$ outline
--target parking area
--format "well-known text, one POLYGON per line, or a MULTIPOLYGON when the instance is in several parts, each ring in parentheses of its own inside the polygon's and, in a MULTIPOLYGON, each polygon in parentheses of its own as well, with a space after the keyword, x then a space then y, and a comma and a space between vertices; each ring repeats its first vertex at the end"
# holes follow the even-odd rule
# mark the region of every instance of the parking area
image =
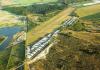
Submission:
POLYGON ((78 18, 75 17, 73 17, 69 19, 64 22, 60 27, 52 32, 53 33, 49 33, 49 34, 45 36, 37 42, 31 46, 27 46, 26 51, 26 58, 28 59, 32 59, 37 55, 48 45, 51 40, 53 36, 57 35, 60 31, 60 29, 59 29, 60 28, 72 25, 76 20, 78 18))

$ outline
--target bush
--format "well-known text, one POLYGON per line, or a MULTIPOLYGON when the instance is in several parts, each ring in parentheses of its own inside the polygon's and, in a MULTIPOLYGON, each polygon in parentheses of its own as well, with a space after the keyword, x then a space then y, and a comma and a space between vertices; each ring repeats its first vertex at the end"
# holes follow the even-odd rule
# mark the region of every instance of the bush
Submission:
POLYGON ((78 23, 76 23, 69 28, 73 30, 76 31, 80 31, 85 30, 85 26, 84 23, 76 22, 78 23))

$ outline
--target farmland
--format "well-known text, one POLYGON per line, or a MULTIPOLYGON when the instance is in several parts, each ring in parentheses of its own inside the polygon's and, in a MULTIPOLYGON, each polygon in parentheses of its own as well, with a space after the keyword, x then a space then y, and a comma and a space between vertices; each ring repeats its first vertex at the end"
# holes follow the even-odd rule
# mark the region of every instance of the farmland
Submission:
POLYGON ((31 1, 27 0, 6 0, 8 1, 2 0, 3 5, 10 5, 17 4, 21 5, 19 4, 24 5, 28 5, 34 3, 41 3, 39 2, 45 3, 52 2, 56 2, 58 0, 29 0, 31 1))
POLYGON ((100 4, 98 4, 94 5, 85 7, 78 8, 76 11, 77 15, 80 17, 85 17, 85 16, 94 14, 100 12, 100 4))
MULTIPOLYGON (((3 0, 2 1, 2 5, 29 5, 35 3, 41 3, 39 4, 44 3, 57 2, 63 2, 63 0, 29 0, 31 1, 27 0, 5 0, 7 1, 3 0)), ((66 4, 67 3, 68 4, 72 3, 83 2, 87 2, 92 0, 64 0, 66 4)))
POLYGON ((23 25, 23 22, 17 19, 19 18, 17 16, 6 11, 4 11, 0 10, 0 28, 2 27, 13 26, 19 25, 17 26, 21 25, 19 26, 23 25))
POLYGON ((46 3, 44 2, 56 2, 58 0, 29 0, 31 1, 25 0, 17 0, 17 3, 20 4, 26 4, 35 3, 39 3, 37 2, 41 3, 40 2, 46 3))

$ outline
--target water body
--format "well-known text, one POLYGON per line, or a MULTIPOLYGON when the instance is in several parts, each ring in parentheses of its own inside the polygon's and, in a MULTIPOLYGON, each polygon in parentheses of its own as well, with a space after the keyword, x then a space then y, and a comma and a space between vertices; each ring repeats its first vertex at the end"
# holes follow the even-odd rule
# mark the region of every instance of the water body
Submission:
POLYGON ((2 50, 6 48, 10 43, 13 37, 16 33, 21 31, 22 30, 21 27, 3 27, 5 28, 0 28, 0 36, 6 36, 7 38, 0 46, 0 50, 2 50))

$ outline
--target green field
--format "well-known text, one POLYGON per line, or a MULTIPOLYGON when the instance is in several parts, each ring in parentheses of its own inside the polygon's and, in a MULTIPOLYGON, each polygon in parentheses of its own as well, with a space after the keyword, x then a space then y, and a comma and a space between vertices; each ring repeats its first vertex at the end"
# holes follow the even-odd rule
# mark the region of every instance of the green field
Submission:
POLYGON ((87 20, 92 22, 92 24, 96 27, 94 28, 98 28, 99 30, 100 26, 100 12, 98 13, 97 13, 83 17, 82 19, 87 20))
POLYGON ((100 23, 100 12, 98 13, 97 13, 87 16, 83 17, 83 19, 86 19, 94 21, 99 21, 100 23))
POLYGON ((31 1, 27 0, 16 0, 17 3, 24 4, 28 4, 32 3, 43 2, 43 3, 46 2, 56 2, 58 0, 29 0, 31 1))
POLYGON ((2 0, 2 4, 5 5, 11 5, 15 4, 28 5, 34 3, 41 3, 39 2, 44 3, 53 2, 57 2, 59 0, 6 0, 8 1, 2 0))

